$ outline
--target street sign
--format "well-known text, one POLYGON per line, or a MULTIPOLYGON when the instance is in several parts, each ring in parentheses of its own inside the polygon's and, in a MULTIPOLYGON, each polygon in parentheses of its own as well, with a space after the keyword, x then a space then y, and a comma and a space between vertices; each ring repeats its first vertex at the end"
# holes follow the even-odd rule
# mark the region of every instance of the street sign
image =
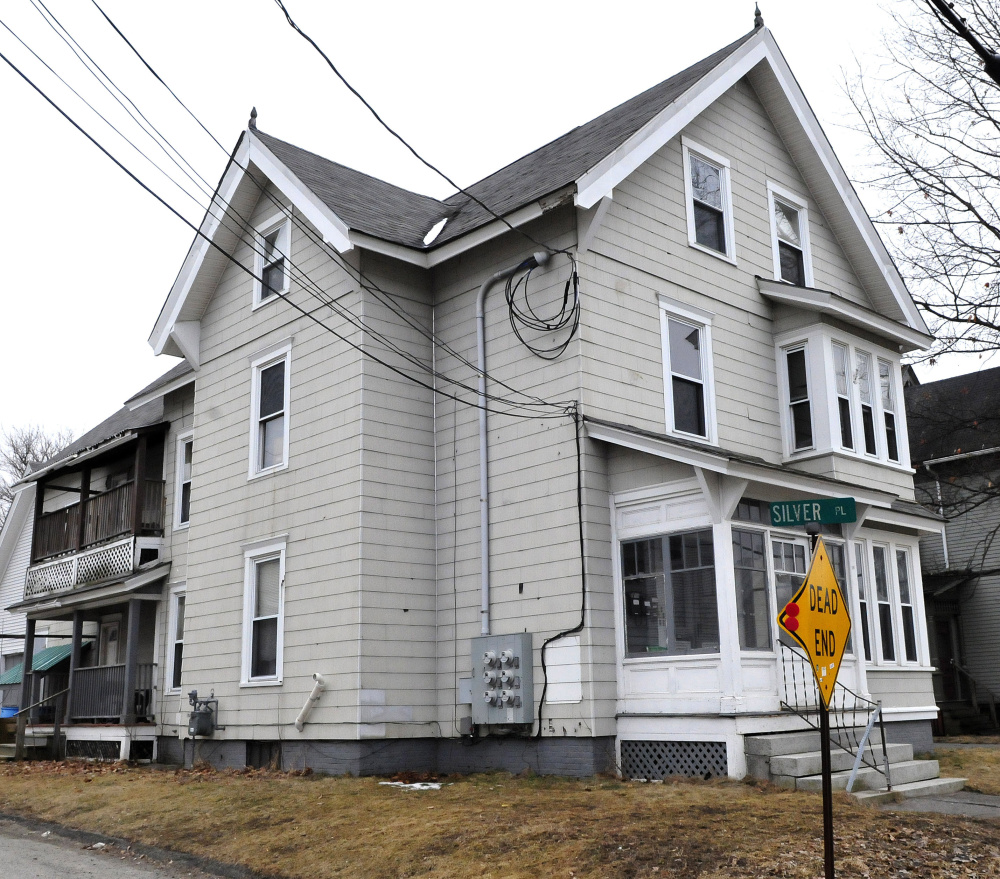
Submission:
POLYGON ((857 519, 855 498, 848 498, 817 499, 775 502, 770 504, 771 524, 775 527, 801 526, 812 523, 823 524, 854 523, 857 519))
POLYGON ((778 620, 779 626, 802 646, 810 660, 825 707, 829 706, 851 628, 847 597, 839 585, 823 540, 819 537, 808 574, 798 592, 779 614, 778 620))

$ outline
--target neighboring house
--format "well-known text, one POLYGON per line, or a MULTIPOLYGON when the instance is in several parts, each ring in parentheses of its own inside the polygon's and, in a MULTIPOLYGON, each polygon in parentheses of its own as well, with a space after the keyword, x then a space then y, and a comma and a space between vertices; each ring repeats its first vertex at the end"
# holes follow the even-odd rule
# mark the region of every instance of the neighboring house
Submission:
POLYGON ((907 388, 906 404, 917 500, 946 519, 944 538, 926 538, 921 549, 931 657, 935 670, 935 692, 947 730, 981 731, 987 724, 997 729, 995 709, 990 710, 990 696, 1000 699, 1000 470, 1000 367, 907 388), (970 702, 975 704, 975 712, 967 711, 970 702))
MULTIPOLYGON (((891 738, 927 746, 935 713, 917 541, 941 526, 915 503, 902 400, 900 354, 928 345, 928 331, 770 33, 762 26, 704 60, 444 201, 413 194, 250 128, 241 137, 149 339, 156 352, 184 357, 193 371, 156 384, 130 402, 136 415, 157 404, 163 412, 101 458, 101 490, 114 491, 113 474, 129 472, 163 480, 166 515, 155 523, 137 515, 122 542, 128 569, 98 587, 44 577, 38 527, 29 584, 54 583, 19 606, 36 622, 71 617, 103 626, 116 611, 128 669, 156 690, 154 723, 128 730, 155 735, 163 759, 190 759, 188 691, 215 695, 219 730, 199 741, 200 757, 221 765, 278 763, 333 772, 500 767, 585 775, 620 764, 631 775, 646 758, 670 772, 746 773, 745 737, 802 725, 786 710, 792 665, 778 639, 775 617, 805 575, 810 543, 804 528, 771 526, 768 501, 849 496, 857 500, 859 521, 823 532, 855 613, 855 635, 840 678, 855 691, 883 700, 891 738)), ((49 469, 41 514, 54 515, 59 491, 79 488, 99 464, 79 460, 71 483, 49 469)))
MULTIPOLYGON (((0 681, 3 674, 20 666, 23 660, 25 622, 23 614, 12 614, 5 609, 21 599, 31 546, 31 516, 34 500, 34 486, 26 486, 15 493, 8 515, 0 532, 0 681)), ((18 707, 20 700, 20 688, 16 685, 0 685, 0 701, 3 707, 18 707)), ((40 646, 45 646, 39 637, 40 646)))

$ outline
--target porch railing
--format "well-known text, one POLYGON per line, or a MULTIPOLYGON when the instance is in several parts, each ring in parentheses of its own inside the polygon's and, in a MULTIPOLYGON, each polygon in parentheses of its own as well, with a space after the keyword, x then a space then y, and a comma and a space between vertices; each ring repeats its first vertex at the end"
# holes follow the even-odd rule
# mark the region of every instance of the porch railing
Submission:
POLYGON ((982 712, 984 705, 993 728, 999 728, 996 698, 990 690, 977 681, 971 672, 953 659, 950 663, 956 672, 956 682, 964 682, 965 686, 956 688, 962 693, 963 688, 967 695, 967 700, 977 712, 982 712))
POLYGON ((130 715, 140 722, 150 722, 155 718, 154 689, 156 664, 138 664, 135 686, 127 701, 125 690, 126 667, 123 663, 109 666, 78 668, 74 673, 70 720, 74 722, 93 721, 122 721, 130 715))
MULTIPOLYGON (((137 487, 134 479, 112 489, 90 496, 86 500, 40 516, 35 526, 32 561, 37 562, 70 552, 77 552, 134 532, 136 523, 132 510, 137 487)), ((140 502, 139 533, 162 535, 164 514, 164 480, 142 479, 140 487, 140 502)))
MULTIPOLYGON (((838 682, 835 686, 829 705, 830 741, 834 745, 856 757, 854 776, 862 764, 885 776, 887 789, 891 790, 892 786, 880 703, 871 701, 838 682), (882 747, 881 761, 876 754, 871 736, 873 724, 878 724, 882 747)), ((801 652, 781 642, 781 657, 785 696, 781 703, 783 707, 794 713, 816 730, 820 730, 819 715, 821 697, 809 659, 801 652)))

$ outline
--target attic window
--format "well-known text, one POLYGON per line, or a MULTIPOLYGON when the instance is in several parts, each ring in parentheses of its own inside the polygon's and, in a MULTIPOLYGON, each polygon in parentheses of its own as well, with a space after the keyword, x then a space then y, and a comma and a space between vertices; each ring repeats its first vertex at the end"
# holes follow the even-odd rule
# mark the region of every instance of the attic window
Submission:
POLYGON ((291 220, 284 214, 279 214, 257 229, 255 237, 254 306, 259 305, 287 292, 289 288, 289 258, 291 220))
POLYGON ((728 160, 683 138, 682 141, 689 244, 693 246, 732 261, 734 256, 733 242, 734 236, 728 160))
POLYGON ((801 287, 812 286, 812 276, 808 229, 808 212, 805 200, 768 181, 768 195, 771 218, 771 231, 775 279, 801 287))
POLYGON ((443 230, 448 220, 447 217, 440 220, 428 231, 423 240, 424 246, 428 246, 433 243, 443 230))

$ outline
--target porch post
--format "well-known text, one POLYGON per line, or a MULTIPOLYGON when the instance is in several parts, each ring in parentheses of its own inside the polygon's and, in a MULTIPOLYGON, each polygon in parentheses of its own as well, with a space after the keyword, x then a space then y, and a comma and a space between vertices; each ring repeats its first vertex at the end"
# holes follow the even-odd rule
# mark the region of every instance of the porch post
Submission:
POLYGON ((77 532, 74 537, 75 541, 75 550, 79 551, 84 547, 86 542, 87 518, 88 511, 87 507, 90 491, 91 470, 89 465, 84 467, 81 474, 81 486, 79 506, 79 522, 77 532))
POLYGON ((138 644, 141 601, 135 598, 130 598, 128 605, 128 620, 125 665, 125 677, 121 716, 121 724, 131 724, 135 722, 135 694, 137 675, 138 644))
POLYGON ((24 658, 22 668, 22 674, 21 703, 17 721, 15 744, 15 760, 22 760, 25 756, 25 735, 28 718, 28 713, 23 713, 25 708, 32 704, 32 664, 34 649, 36 621, 29 617, 26 621, 25 635, 24 658))
POLYGON ((72 645, 70 659, 69 677, 68 686, 69 690, 66 700, 66 723, 71 725, 73 714, 75 677, 76 671, 80 664, 82 645, 83 613, 79 610, 73 611, 72 645))
POLYGON ((142 530, 143 511, 145 490, 145 468, 147 437, 144 433, 139 435, 134 466, 133 520, 132 525, 132 531, 135 536, 139 536, 142 530))
POLYGON ((43 483, 38 482, 35 487, 34 514, 32 532, 32 541, 30 558, 32 562, 38 561, 39 548, 37 544, 38 538, 38 530, 43 513, 44 505, 44 496, 45 488, 43 483))

